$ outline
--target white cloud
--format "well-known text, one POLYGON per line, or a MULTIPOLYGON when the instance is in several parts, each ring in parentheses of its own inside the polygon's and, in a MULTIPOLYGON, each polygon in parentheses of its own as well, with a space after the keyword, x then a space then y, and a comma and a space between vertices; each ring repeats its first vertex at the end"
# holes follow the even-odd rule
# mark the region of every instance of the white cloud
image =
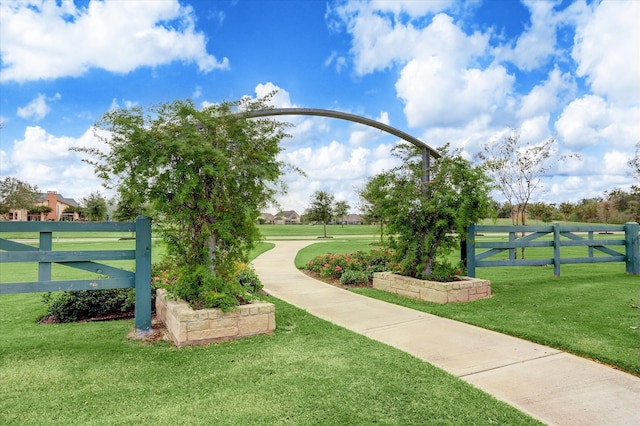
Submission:
POLYGON ((374 2, 370 3, 352 2, 342 10, 349 10, 341 15, 347 26, 347 30, 353 37, 351 50, 354 60, 354 71, 358 76, 386 69, 394 64, 402 67, 396 86, 397 95, 405 102, 405 115, 410 126, 460 126, 473 120, 480 114, 503 110, 508 103, 514 79, 503 66, 496 64, 481 66, 477 62, 489 52, 489 35, 477 31, 468 35, 454 23, 452 17, 443 13, 436 14, 430 21, 412 19, 445 7, 445 3, 431 6, 428 2, 374 2), (409 13, 410 19, 405 23, 401 17, 388 14, 409 13))
MULTIPOLYGON (((380 138, 384 133, 381 131, 372 127, 360 124, 353 124, 351 128, 349 139, 349 145, 356 146, 365 145, 369 145, 374 141, 380 138)), ((388 113, 384 111, 374 120, 387 125, 390 125, 388 113)))
POLYGON ((269 104, 276 108, 292 108, 297 106, 291 102, 289 93, 285 90, 271 82, 268 82, 263 84, 258 84, 255 89, 255 93, 258 98, 261 98, 273 92, 276 92, 269 102, 269 104))
POLYGON ((56 190, 64 196, 77 199, 76 200, 98 190, 105 194, 100 181, 96 176, 91 165, 81 162, 81 155, 68 149, 74 146, 82 146, 100 148, 104 148, 103 144, 95 137, 93 129, 89 129, 78 138, 70 137, 59 137, 51 134, 39 126, 26 128, 23 139, 14 141, 13 149, 9 155, 9 162, 13 169, 12 175, 33 185, 37 185, 42 191, 51 190, 56 190))
POLYGON ((347 63, 345 56, 338 55, 337 51, 332 51, 330 55, 324 62, 324 67, 330 67, 333 63, 335 71, 339 73, 346 67, 347 63))
POLYGON ((200 71, 205 73, 217 69, 229 69, 228 58, 219 61, 206 51, 206 40, 204 34, 195 30, 195 19, 191 7, 183 7, 176 1, 108 1, 102 2, 93 0, 85 7, 78 7, 72 2, 63 2, 59 4, 50 1, 0 2, 0 49, 3 65, 0 80, 21 82, 81 75, 92 68, 100 68, 111 72, 126 73, 142 66, 156 66, 178 61, 196 63, 200 71))
POLYGON ((549 72, 548 79, 532 88, 530 92, 522 98, 520 108, 517 112, 518 118, 526 118, 542 114, 546 114, 557 109, 560 103, 564 102, 564 99, 573 95, 576 89, 576 85, 569 73, 563 73, 556 67, 549 72))
POLYGON ((555 3, 546 1, 529 0, 524 2, 531 15, 531 23, 526 29, 518 38, 513 49, 503 49, 501 53, 501 59, 510 61, 519 68, 528 71, 535 69, 545 64, 549 58, 555 53, 556 37, 556 16, 553 10, 555 3))
POLYGON ((594 93, 604 97, 614 103, 638 105, 640 98, 640 63, 637 56, 640 49, 640 27, 637 23, 640 18, 640 2, 634 1, 603 1, 595 6, 592 14, 581 20, 576 28, 575 42, 572 55, 578 64, 577 75, 586 77, 594 93))
POLYGON ((439 57, 432 57, 427 59, 415 59, 405 66, 396 85, 397 94, 405 103, 405 115, 410 126, 460 126, 473 120, 479 115, 486 113, 491 114, 504 107, 507 101, 507 95, 511 92, 514 79, 502 66, 493 66, 483 70, 476 68, 469 69, 457 67, 439 57))
POLYGON ((26 120, 31 120, 38 121, 44 118, 51 110, 50 106, 47 103, 46 98, 44 94, 39 94, 39 95, 26 105, 27 106, 17 108, 17 115, 22 118, 26 120))
POLYGON ((587 95, 570 103, 564 110, 555 124, 558 134, 569 147, 582 148, 595 145, 601 143, 613 147, 624 147, 631 149, 637 141, 640 134, 640 107, 632 108, 618 108, 609 104, 601 97, 594 95, 587 95))
POLYGON ((338 200, 348 201, 353 212, 357 211, 358 200, 355 189, 364 185, 369 176, 389 169, 397 164, 397 160, 389 154, 392 146, 383 144, 370 148, 352 146, 334 140, 327 145, 316 147, 305 146, 281 153, 279 159, 296 166, 305 172, 307 176, 302 177, 295 173, 288 173, 284 179, 289 189, 287 194, 279 197, 281 207, 287 210, 294 209, 300 214, 308 207, 311 194, 316 190, 323 190, 333 193, 338 200))
POLYGON ((549 123, 549 114, 544 114, 525 120, 520 126, 520 135, 523 140, 532 141, 541 141, 546 139, 550 136, 549 123))

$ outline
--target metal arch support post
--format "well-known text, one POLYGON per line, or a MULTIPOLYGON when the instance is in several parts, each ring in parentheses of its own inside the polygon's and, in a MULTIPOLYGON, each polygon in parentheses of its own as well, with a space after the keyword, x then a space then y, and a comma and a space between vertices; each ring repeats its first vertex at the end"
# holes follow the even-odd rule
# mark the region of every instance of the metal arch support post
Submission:
POLYGON ((427 147, 422 147, 422 162, 423 176, 422 191, 425 198, 427 195, 426 185, 430 182, 430 154, 427 147))
POLYGON ((332 110, 309 108, 273 108, 275 109, 255 110, 242 113, 243 116, 250 118, 290 115, 295 115, 318 116, 334 118, 350 121, 376 128, 398 137, 414 145, 423 149, 423 168, 426 168, 427 178, 428 176, 428 167, 429 157, 439 158, 441 155, 437 151, 418 139, 398 129, 377 121, 360 116, 343 112, 332 110), (425 152, 429 155, 426 155, 427 163, 424 162, 425 152))

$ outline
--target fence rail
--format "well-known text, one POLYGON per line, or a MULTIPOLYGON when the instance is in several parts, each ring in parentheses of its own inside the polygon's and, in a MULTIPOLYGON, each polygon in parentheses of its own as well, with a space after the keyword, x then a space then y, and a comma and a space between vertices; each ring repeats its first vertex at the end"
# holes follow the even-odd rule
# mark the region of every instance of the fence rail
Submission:
POLYGON ((24 282, 0 283, 0 294, 78 290, 90 290, 124 288, 135 288, 135 328, 141 332, 148 332, 151 328, 151 219, 140 215, 135 222, 111 222, 89 223, 65 222, 0 222, 0 234, 10 232, 32 232, 40 234, 37 247, 3 238, 0 239, 0 264, 16 262, 38 262, 38 281, 24 282), (135 232, 135 250, 71 251, 52 251, 53 232, 135 232), (109 278, 77 280, 51 280, 51 266, 53 262, 58 264, 98 274, 109 278), (128 260, 135 259, 135 272, 133 272, 96 262, 107 260, 128 260))
POLYGON ((518 266, 533 266, 554 265, 554 276, 560 276, 560 264, 619 262, 626 263, 626 273, 640 275, 640 247, 639 240, 640 226, 633 221, 624 225, 562 225, 558 223, 548 226, 495 226, 471 224, 468 228, 466 248, 468 276, 475 277, 477 267, 518 266), (526 259, 516 259, 516 248, 548 247, 553 249, 553 257, 526 259), (561 247, 587 247, 587 256, 579 257, 561 257, 561 247), (477 235, 496 234, 508 235, 508 242, 490 241, 477 241, 477 235), (607 235, 615 233, 624 233, 624 239, 606 238, 595 239, 596 232, 607 235), (508 252, 508 259, 488 259, 506 251, 508 252), (624 253, 611 248, 611 246, 624 246, 624 253), (552 236, 551 239, 541 240, 541 237, 552 236), (487 249, 478 254, 476 249, 487 249), (602 253, 598 257, 595 252, 602 253))

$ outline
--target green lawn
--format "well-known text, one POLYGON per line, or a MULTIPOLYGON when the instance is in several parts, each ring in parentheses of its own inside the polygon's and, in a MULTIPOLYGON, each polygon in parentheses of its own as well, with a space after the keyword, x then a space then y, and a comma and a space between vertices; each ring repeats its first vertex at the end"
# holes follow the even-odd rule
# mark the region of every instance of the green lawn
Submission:
MULTIPOLYGON (((264 237, 271 237, 275 236, 282 237, 308 236, 313 237, 324 237, 324 230, 322 224, 310 225, 305 224, 303 225, 259 225, 258 227, 261 233, 264 237)), ((379 226, 369 225, 327 225, 327 236, 334 236, 357 235, 373 237, 379 236, 380 230, 379 226)))
MULTIPOLYGON (((434 314, 523 338, 606 363, 640 376, 640 279, 636 276, 626 275, 624 263, 604 263, 598 264, 562 265, 560 278, 554 278, 553 266, 477 268, 477 277, 491 279, 493 298, 467 303, 443 305, 433 303, 416 301, 373 289, 355 289, 358 293, 434 314)), ((332 247, 322 244, 313 244, 301 250, 296 258, 296 266, 301 268, 315 256, 329 252, 344 253, 359 249, 366 250, 371 247, 356 240, 346 240, 342 243, 336 242, 332 247)), ((586 255, 586 248, 573 248, 565 253, 569 256, 586 255)), ((527 249, 528 254, 548 257, 550 255, 527 249)))
MULTIPOLYGON (((146 344, 125 339, 133 321, 122 321, 37 325, 36 320, 46 311, 39 294, 0 295, 0 423, 9 425, 204 424, 228 425, 251 424, 359 425, 486 424, 538 424, 533 419, 454 377, 403 352, 338 327, 274 298, 269 298, 276 306, 277 329, 274 335, 249 338, 227 343, 177 349, 166 343, 146 344)), ((3 264, 3 279, 14 280, 22 273, 10 273, 3 264)), ((59 248, 71 249, 77 243, 66 243, 59 248)), ((263 244, 254 254, 269 247, 263 244)), ((154 249, 157 257, 162 250, 154 249)))

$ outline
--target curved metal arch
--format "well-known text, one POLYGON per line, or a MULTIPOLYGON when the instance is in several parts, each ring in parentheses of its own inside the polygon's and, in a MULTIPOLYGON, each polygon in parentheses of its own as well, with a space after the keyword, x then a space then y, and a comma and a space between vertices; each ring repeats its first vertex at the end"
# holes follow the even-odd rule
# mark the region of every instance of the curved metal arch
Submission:
POLYGON ((434 149, 425 143, 414 137, 398 129, 377 121, 364 117, 348 113, 332 110, 309 108, 277 108, 273 109, 248 111, 245 115, 250 118, 289 115, 297 115, 318 116, 334 118, 355 122, 379 129, 402 139, 410 143, 427 151, 429 155, 435 158, 439 158, 440 154, 434 149))

